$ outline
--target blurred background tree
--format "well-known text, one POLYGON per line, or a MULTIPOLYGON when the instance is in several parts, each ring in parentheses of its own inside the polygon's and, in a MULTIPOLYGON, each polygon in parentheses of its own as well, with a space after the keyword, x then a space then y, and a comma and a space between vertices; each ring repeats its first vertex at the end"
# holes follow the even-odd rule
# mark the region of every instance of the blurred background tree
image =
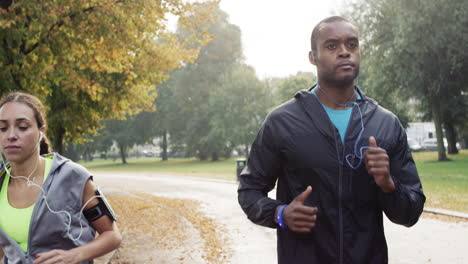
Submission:
MULTIPOLYGON (((66 146, 79 157, 90 159, 97 150, 105 156, 112 145, 119 149, 119 155, 125 164, 130 147, 143 144, 159 144, 161 160, 177 156, 216 160, 234 155, 248 156, 250 145, 267 113, 276 106, 292 98, 297 91, 310 88, 317 80, 313 72, 301 72, 284 78, 272 77, 260 80, 252 67, 245 63, 239 27, 231 23, 227 14, 219 9, 217 1, 188 3, 177 0, 158 2, 147 0, 136 1, 102 0, 75 1, 53 0, 38 2, 1 0, 0 5, 0 95, 17 90, 29 92, 39 96, 48 105, 49 133, 56 151, 63 152, 66 146), (172 29, 169 22, 177 20, 177 25, 172 29)), ((468 137, 468 52, 468 2, 464 0, 425 1, 417 0, 353 0, 342 6, 341 13, 352 20, 360 29, 362 61, 358 85, 366 94, 397 115, 405 127, 413 120, 434 120, 440 160, 446 160, 446 152, 442 139, 447 137, 449 154, 457 153, 456 142, 468 137)))
POLYGON ((464 0, 439 1, 435 0, 424 1, 416 0, 357 0, 349 3, 343 13, 346 17, 351 17, 359 27, 361 32, 362 70, 359 81, 367 94, 374 98, 381 104, 391 110, 406 124, 412 117, 408 115, 409 100, 417 105, 419 110, 427 120, 433 120, 435 126, 438 149, 438 157, 440 161, 447 160, 443 139, 443 126, 446 130, 446 134, 449 144, 449 153, 457 153, 455 145, 458 138, 457 132, 467 127, 468 115, 467 106, 468 52, 468 2, 464 0))
POLYGON ((65 141, 80 142, 85 134, 93 134, 100 125, 99 120, 110 118, 123 118, 128 114, 135 114, 143 110, 151 110, 156 96, 154 85, 167 79, 169 72, 187 62, 193 61, 197 56, 200 46, 206 44, 211 37, 203 29, 209 25, 213 8, 217 6, 218 2, 192 3, 175 0, 155 1, 151 0, 129 1, 112 0, 84 1, 47 0, 49 1, 2 1, 0 12, 0 81, 0 97, 11 91, 25 91, 39 96, 49 108, 49 135, 56 151, 62 152, 65 141), (168 29, 168 21, 170 17, 177 18, 185 33, 184 38, 168 29))

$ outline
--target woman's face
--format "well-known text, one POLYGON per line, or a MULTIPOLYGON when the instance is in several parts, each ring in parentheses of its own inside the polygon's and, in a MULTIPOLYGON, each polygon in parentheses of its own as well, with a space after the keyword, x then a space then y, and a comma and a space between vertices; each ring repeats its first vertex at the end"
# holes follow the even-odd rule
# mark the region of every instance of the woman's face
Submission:
POLYGON ((18 102, 10 102, 3 105, 0 109, 0 151, 3 152, 7 159, 12 162, 23 162, 33 155, 39 155, 40 130, 37 125, 33 110, 26 104, 18 102))

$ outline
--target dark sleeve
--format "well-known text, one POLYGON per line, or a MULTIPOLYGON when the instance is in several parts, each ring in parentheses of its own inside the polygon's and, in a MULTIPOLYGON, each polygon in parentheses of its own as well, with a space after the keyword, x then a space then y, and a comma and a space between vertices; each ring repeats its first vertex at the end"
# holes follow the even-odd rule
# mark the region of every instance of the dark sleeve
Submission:
POLYGON ((415 164, 408 146, 406 134, 398 121, 397 141, 395 146, 389 154, 390 162, 390 172, 397 189, 390 193, 379 192, 379 201, 386 215, 392 222, 409 227, 415 224, 418 220, 423 210, 425 201, 425 197, 415 164))
POLYGON ((281 171, 281 165, 280 152, 278 146, 278 140, 273 133, 271 125, 271 120, 267 118, 260 130, 252 146, 246 167, 239 176, 238 200, 241 207, 251 221, 257 224, 274 228, 278 226, 274 221, 274 215, 277 206, 283 204, 279 201, 270 199, 267 195, 274 187, 279 174, 281 171))

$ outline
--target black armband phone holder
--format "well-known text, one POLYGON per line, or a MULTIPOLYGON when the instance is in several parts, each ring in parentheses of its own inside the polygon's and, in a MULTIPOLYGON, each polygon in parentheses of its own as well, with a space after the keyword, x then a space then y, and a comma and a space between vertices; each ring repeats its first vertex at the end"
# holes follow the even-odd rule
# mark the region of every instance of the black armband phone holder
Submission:
POLYGON ((98 219, 103 216, 106 215, 113 221, 117 221, 117 217, 110 205, 99 188, 95 191, 95 195, 96 195, 98 200, 98 204, 90 208, 83 211, 83 213, 85 217, 90 223, 97 220, 98 219))

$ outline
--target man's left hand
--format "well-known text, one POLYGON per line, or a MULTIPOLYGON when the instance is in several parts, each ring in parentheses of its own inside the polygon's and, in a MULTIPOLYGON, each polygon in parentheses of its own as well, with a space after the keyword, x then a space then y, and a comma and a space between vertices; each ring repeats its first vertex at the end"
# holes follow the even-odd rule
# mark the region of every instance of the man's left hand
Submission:
POLYGON ((365 164, 368 174, 373 176, 376 183, 382 190, 384 192, 393 192, 396 188, 392 178, 390 175, 390 160, 385 150, 378 147, 375 139, 372 135, 369 139, 369 148, 366 150, 364 155, 365 159, 365 164))

